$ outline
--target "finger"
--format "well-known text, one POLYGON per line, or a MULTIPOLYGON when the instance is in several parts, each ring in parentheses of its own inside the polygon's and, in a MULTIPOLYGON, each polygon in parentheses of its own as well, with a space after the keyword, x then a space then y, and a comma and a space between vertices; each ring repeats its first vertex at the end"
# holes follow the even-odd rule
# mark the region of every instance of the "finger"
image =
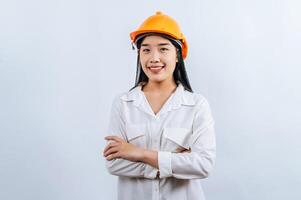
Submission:
POLYGON ((117 142, 121 142, 124 141, 124 140, 117 136, 106 136, 105 139, 108 140, 112 140, 117 142))
POLYGON ((112 140, 116 142, 119 142, 123 141, 120 137, 116 136, 108 136, 104 138, 107 140, 112 140))
POLYGON ((102 154, 105 156, 105 157, 109 155, 118 151, 119 149, 119 147, 112 147, 108 149, 102 154))
POLYGON ((114 153, 118 152, 119 148, 117 147, 113 147, 109 149, 105 152, 104 153, 105 158, 106 157, 111 154, 114 153))
POLYGON ((105 158, 109 161, 120 157, 118 153, 113 153, 115 154, 111 154, 105 158))
POLYGON ((105 148, 103 151, 103 153, 107 151, 107 150, 111 148, 119 145, 119 143, 113 142, 114 143, 109 143, 105 148))

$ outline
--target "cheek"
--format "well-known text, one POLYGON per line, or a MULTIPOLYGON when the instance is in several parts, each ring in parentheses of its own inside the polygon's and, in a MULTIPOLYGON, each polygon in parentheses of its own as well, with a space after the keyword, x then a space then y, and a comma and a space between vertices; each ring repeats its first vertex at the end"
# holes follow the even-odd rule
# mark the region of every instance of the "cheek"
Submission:
POLYGON ((146 74, 147 74, 146 65, 147 62, 145 58, 141 58, 140 56, 140 67, 141 67, 143 72, 146 74))
POLYGON ((146 64, 144 60, 140 60, 140 65, 143 70, 144 72, 146 68, 146 64))
POLYGON ((175 64, 173 65, 168 69, 169 73, 173 74, 172 73, 174 72, 175 68, 175 64))
POLYGON ((176 57, 173 58, 168 60, 169 70, 170 71, 174 71, 175 69, 176 63, 177 65, 176 57))
POLYGON ((146 60, 145 56, 141 56, 141 54, 139 58, 141 66, 144 67, 146 64, 146 60))

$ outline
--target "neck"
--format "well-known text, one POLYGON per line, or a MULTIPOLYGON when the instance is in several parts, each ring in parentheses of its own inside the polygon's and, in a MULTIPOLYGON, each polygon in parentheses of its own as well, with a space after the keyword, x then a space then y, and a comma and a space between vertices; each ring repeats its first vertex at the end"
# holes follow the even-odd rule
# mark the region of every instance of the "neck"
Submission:
POLYGON ((177 85, 173 79, 171 81, 167 81, 157 82, 149 80, 147 84, 143 87, 143 91, 146 92, 157 92, 168 93, 174 91, 177 87, 177 85))

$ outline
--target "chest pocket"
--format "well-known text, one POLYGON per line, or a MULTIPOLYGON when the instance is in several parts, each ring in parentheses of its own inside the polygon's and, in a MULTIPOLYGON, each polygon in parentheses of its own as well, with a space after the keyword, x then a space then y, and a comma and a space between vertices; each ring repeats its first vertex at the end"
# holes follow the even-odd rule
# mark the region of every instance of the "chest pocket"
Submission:
POLYGON ((125 126, 126 128, 126 133, 129 144, 130 143, 138 147, 142 147, 145 148, 146 146, 146 125, 140 124, 129 124, 125 126))
POLYGON ((161 150, 166 151, 175 152, 173 153, 178 153, 186 150, 190 150, 191 146, 192 132, 192 130, 187 128, 164 128, 163 130, 163 134, 162 141, 161 150))

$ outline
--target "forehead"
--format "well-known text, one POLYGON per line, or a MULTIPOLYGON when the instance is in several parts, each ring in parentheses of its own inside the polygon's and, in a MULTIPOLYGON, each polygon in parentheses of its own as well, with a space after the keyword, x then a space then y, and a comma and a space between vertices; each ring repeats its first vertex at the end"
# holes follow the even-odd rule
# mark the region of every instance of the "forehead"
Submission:
POLYGON ((161 43, 169 44, 171 45, 172 43, 167 39, 163 37, 155 35, 150 35, 152 36, 146 36, 143 40, 141 44, 144 45, 142 44, 146 45, 144 44, 152 45, 163 44, 161 43))

